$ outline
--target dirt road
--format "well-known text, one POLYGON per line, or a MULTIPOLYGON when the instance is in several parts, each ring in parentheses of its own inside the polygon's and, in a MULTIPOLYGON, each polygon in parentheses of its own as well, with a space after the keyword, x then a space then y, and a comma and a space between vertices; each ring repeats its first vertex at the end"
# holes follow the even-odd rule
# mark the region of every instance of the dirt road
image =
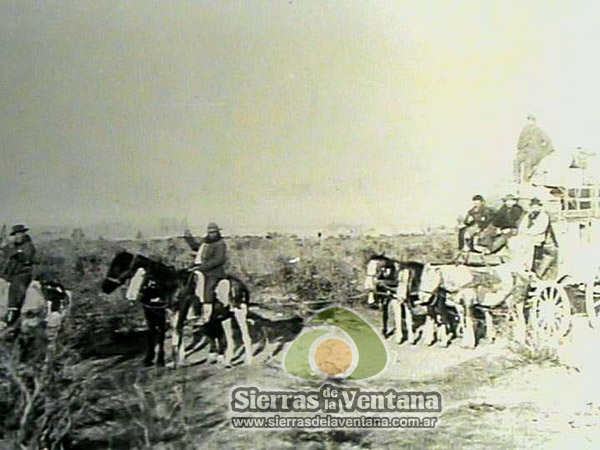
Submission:
MULTIPOLYGON (((206 348, 191 356, 192 365, 175 371, 163 369, 138 369, 138 359, 116 362, 111 373, 121 371, 124 380, 131 380, 134 373, 150 411, 145 427, 162 426, 162 432, 154 432, 149 438, 153 448, 252 448, 265 449, 294 448, 309 449, 332 448, 576 448, 597 448, 600 442, 600 389, 594 387, 600 371, 591 359, 600 338, 588 328, 585 319, 576 318, 572 331, 555 358, 537 355, 524 350, 515 350, 507 340, 480 346, 473 350, 453 346, 447 348, 400 345, 386 341, 390 362, 384 372, 372 380, 345 382, 350 385, 371 390, 439 391, 443 397, 443 409, 438 427, 433 430, 336 430, 315 432, 298 430, 272 431, 243 431, 230 427, 229 390, 241 385, 251 385, 274 390, 314 389, 321 385, 323 381, 302 381, 287 374, 281 365, 285 351, 303 327, 300 321, 281 312, 257 311, 252 326, 256 358, 252 366, 243 365, 240 348, 236 365, 229 369, 207 361, 206 348), (174 404, 179 406, 166 423, 166 411, 174 404), (164 423, 186 432, 167 433, 164 423)), ((88 435, 87 446, 97 442, 98 433, 109 433, 111 445, 116 446, 141 430, 131 423, 116 422, 99 424, 88 435)), ((376 321, 375 312, 365 311, 370 320, 376 321)))

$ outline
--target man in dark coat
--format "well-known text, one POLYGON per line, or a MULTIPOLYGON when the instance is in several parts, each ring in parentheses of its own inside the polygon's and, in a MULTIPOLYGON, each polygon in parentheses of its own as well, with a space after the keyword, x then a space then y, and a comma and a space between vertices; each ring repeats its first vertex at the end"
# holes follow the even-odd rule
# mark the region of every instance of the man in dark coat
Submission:
POLYGON ((485 205, 485 201, 481 195, 476 195, 472 198, 473 204, 472 208, 468 212, 466 217, 464 220, 464 226, 459 231, 459 249, 465 251, 473 250, 473 242, 475 238, 491 224, 494 216, 494 211, 485 205))
POLYGON ((545 157, 554 152, 554 148, 550 138, 537 124, 534 116, 530 115, 527 119, 527 123, 522 130, 519 136, 517 147, 517 154, 514 161, 513 170, 514 181, 518 183, 530 181, 535 172, 535 168, 545 157))
POLYGON ((494 219, 494 225, 499 228, 503 234, 516 235, 522 216, 523 218, 524 210, 518 203, 517 199, 511 194, 510 194, 503 198, 503 205, 497 212, 494 219))
POLYGON ((204 287, 200 291, 200 302, 202 305, 202 315, 201 322, 203 323, 208 321, 212 312, 212 306, 216 299, 215 290, 219 282, 226 277, 225 269, 226 259, 226 245, 221 235, 219 226, 214 223, 209 223, 207 230, 207 235, 198 243, 187 229, 185 232, 184 238, 192 250, 197 252, 194 264, 189 270, 193 272, 200 272, 204 278, 204 287))
POLYGON ((506 245, 509 238, 516 236, 520 222, 524 214, 524 210, 518 203, 516 198, 511 193, 503 198, 503 205, 495 214, 491 224, 483 234, 487 235, 480 239, 480 244, 488 249, 483 253, 495 253, 506 245))
POLYGON ((10 283, 8 295, 8 310, 6 319, 6 323, 10 325, 14 324, 20 315, 21 310, 26 296, 26 292, 33 278, 33 266, 36 251, 31 238, 27 233, 28 228, 23 225, 15 225, 10 234, 14 243, 4 245, 4 250, 8 259, 4 272, 4 276, 10 283))

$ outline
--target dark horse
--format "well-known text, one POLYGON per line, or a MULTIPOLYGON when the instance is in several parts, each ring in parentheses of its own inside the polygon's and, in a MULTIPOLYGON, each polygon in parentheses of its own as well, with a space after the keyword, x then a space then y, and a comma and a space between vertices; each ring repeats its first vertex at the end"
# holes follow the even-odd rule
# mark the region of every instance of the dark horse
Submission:
MULTIPOLYGON (((173 312, 174 363, 176 363, 179 355, 182 359, 185 355, 183 343, 183 329, 188 310, 194 301, 195 277, 187 270, 179 270, 138 254, 134 255, 126 251, 121 251, 113 258, 102 284, 102 291, 108 294, 129 280, 133 296, 139 300, 143 307, 148 330, 148 347, 144 364, 151 365, 156 354, 154 349, 158 346, 157 365, 165 365, 164 344, 168 308, 173 312)), ((230 318, 235 316, 241 328, 247 357, 251 353, 249 335, 247 329, 246 317, 249 295, 247 290, 240 281, 232 277, 226 281, 229 285, 222 302, 216 299, 210 321, 202 326, 202 331, 211 340, 211 347, 215 346, 215 339, 224 346, 220 338, 225 330, 226 346, 226 359, 233 353, 233 341, 230 318), (233 306, 233 313, 229 306, 233 306)))
POLYGON ((409 342, 415 343, 419 337, 413 326, 413 316, 425 316, 425 330, 423 334, 423 340, 428 345, 433 344, 435 323, 444 333, 449 322, 449 318, 447 313, 443 296, 437 296, 427 303, 419 302, 419 289, 425 264, 419 262, 411 261, 399 261, 383 255, 376 255, 370 258, 367 267, 367 276, 364 287, 368 290, 369 304, 380 305, 382 312, 382 335, 387 338, 390 331, 388 326, 390 305, 394 311, 395 321, 395 335, 397 344, 404 341, 404 322, 406 322, 406 329, 409 342))

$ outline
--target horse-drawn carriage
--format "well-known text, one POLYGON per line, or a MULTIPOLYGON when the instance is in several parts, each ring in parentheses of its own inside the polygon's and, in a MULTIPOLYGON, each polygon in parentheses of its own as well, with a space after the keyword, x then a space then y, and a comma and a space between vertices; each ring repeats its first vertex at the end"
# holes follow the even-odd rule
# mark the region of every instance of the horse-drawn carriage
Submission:
POLYGON ((506 311, 516 324, 513 328, 515 339, 525 341, 527 322, 530 333, 540 345, 555 344, 569 332, 573 314, 587 314, 593 326, 600 315, 600 285, 598 275, 600 264, 600 186, 584 183, 571 187, 530 184, 511 186, 524 206, 533 198, 541 199, 551 220, 553 239, 546 247, 537 249, 532 270, 515 263, 516 244, 511 247, 511 239, 506 248, 495 254, 460 253, 451 264, 430 264, 406 263, 379 256, 369 263, 366 286, 369 293, 369 302, 383 306, 383 334, 387 333, 388 306, 392 305, 396 318, 397 341, 403 340, 402 320, 411 340, 418 339, 412 329, 412 315, 426 315, 425 342, 432 343, 435 325, 442 330, 442 341, 448 343, 448 314, 458 316, 458 332, 467 346, 475 345, 474 319, 478 311, 485 318, 486 332, 494 338, 494 314, 500 310, 506 311))

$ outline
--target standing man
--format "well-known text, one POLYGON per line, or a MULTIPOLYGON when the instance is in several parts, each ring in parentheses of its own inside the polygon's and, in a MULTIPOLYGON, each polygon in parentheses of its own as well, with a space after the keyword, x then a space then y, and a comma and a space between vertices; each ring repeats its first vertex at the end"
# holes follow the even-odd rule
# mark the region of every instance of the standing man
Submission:
POLYGON ((492 223, 494 215, 493 210, 487 207, 483 198, 481 195, 475 195, 472 199, 472 207, 468 212, 466 217, 464 220, 464 226, 459 231, 459 249, 466 251, 472 250, 475 238, 492 223))
POLYGON ((225 269, 226 257, 226 245, 221 234, 218 225, 214 223, 209 223, 207 227, 207 235, 198 243, 188 229, 184 232, 184 238, 192 250, 197 252, 194 264, 189 270, 198 274, 198 285, 196 291, 202 306, 202 313, 200 324, 208 322, 212 313, 214 303, 216 299, 215 290, 219 282, 226 277, 225 269))
POLYGON ((31 238, 26 232, 30 230, 23 225, 14 225, 10 234, 12 243, 3 244, 3 248, 7 254, 8 260, 4 272, 5 279, 10 282, 8 296, 8 309, 6 320, 7 325, 13 325, 19 317, 26 296, 26 292, 33 278, 33 266, 36 251, 31 238))
POLYGON ((530 181, 535 171, 536 166, 548 155, 552 153, 554 149, 550 138, 537 124, 534 116, 530 115, 527 118, 527 123, 523 128, 519 136, 517 147, 517 154, 514 161, 513 172, 513 178, 516 183, 520 183, 530 181))

